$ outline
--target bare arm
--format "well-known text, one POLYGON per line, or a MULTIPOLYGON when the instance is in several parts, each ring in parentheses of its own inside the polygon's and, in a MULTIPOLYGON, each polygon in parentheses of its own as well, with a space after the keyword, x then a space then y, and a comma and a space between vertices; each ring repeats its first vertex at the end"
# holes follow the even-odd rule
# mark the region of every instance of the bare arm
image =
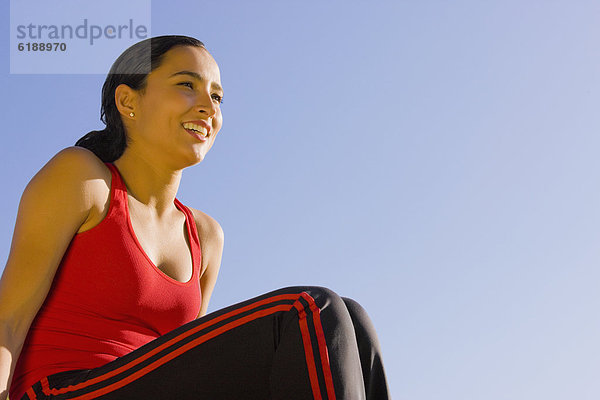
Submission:
POLYGON ((68 148, 61 151, 44 166, 31 180, 24 191, 20 202, 9 255, 0 283, 0 400, 6 399, 15 366, 31 323, 46 298, 59 264, 71 240, 88 217, 93 203, 93 187, 98 185, 98 177, 102 174, 104 165, 88 150, 77 148, 68 148))
POLYGON ((196 222, 201 243, 202 250, 203 268, 200 278, 200 283, 202 295, 202 302, 200 311, 198 317, 206 315, 209 301, 216 283, 221 263, 224 241, 224 236, 223 231, 218 222, 211 217, 197 210, 192 209, 196 222))

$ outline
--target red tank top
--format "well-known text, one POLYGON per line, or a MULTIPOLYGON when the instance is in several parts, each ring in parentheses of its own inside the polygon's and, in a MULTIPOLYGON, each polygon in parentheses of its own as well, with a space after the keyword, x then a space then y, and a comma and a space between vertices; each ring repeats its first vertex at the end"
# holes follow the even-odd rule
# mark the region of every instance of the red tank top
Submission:
POLYGON ((198 234, 192 213, 175 198, 174 204, 185 215, 193 265, 192 277, 188 282, 182 283, 171 278, 157 268, 143 250, 134 233, 129 216, 126 187, 116 167, 106 162, 112 173, 110 203, 107 215, 97 226, 74 236, 58 268, 48 295, 31 325, 15 369, 10 391, 10 399, 19 399, 30 386, 45 376, 64 371, 99 367, 196 318, 201 304, 199 277, 201 252, 198 234))

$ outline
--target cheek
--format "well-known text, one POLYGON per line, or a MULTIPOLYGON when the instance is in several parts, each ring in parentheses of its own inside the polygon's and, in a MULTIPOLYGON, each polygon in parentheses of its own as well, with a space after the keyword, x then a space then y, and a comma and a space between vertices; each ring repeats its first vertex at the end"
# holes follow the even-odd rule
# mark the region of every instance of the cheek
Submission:
POLYGON ((145 108, 150 110, 154 113, 168 113, 178 111, 184 109, 193 107, 194 103, 193 97, 184 95, 176 91, 165 90, 161 91, 157 91, 156 95, 153 95, 151 99, 147 99, 145 106, 145 108))
POLYGON ((222 119, 222 115, 220 110, 219 109, 217 116, 216 114, 216 118, 213 119, 213 128, 217 133, 220 128, 221 128, 223 120, 222 119))

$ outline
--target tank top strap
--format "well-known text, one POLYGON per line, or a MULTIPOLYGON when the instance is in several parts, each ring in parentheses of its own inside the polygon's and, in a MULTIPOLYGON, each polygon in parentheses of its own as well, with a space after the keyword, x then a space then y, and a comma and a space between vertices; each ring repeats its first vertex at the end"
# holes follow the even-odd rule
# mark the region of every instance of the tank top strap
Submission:
POLYGON ((112 177, 111 181, 110 198, 110 203, 108 215, 112 215, 114 210, 117 209, 121 210, 121 213, 127 214, 127 189, 118 169, 114 164, 110 163, 105 163, 111 172, 112 177))
POLYGON ((193 276, 197 277, 199 272, 201 269, 201 264, 202 254, 198 231, 193 214, 189 208, 184 205, 175 197, 174 202, 177 208, 179 209, 185 214, 187 231, 190 239, 190 243, 194 265, 193 276))

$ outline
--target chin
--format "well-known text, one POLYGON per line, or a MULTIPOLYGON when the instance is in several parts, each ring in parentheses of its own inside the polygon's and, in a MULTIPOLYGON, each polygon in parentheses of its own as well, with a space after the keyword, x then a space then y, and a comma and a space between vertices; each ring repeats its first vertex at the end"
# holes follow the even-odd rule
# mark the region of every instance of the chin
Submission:
POLYGON ((205 157, 205 152, 201 152, 187 151, 187 152, 174 155, 173 163, 173 168, 178 170, 182 170, 189 167, 196 165, 203 161, 205 157))
POLYGON ((195 165, 201 163, 204 159, 206 157, 206 153, 203 151, 201 152, 196 152, 190 160, 191 165, 195 165))
POLYGON ((212 146, 212 143, 204 143, 200 145, 188 147, 180 153, 179 160, 184 164, 183 168, 195 165, 200 163, 204 160, 212 146))

